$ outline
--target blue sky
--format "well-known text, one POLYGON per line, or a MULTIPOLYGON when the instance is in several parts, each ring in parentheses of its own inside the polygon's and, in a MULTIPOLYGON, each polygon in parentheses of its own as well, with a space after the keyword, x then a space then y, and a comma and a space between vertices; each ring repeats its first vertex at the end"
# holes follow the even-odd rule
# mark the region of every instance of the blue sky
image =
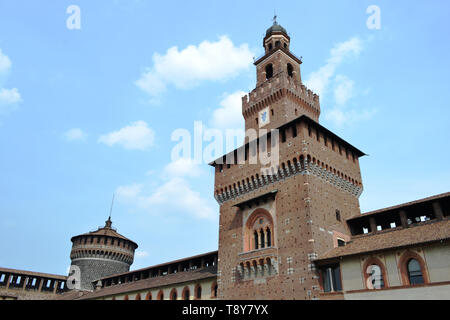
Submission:
POLYGON ((218 233, 218 207, 213 197, 213 172, 209 165, 172 161, 171 153, 176 143, 170 139, 173 131, 181 128, 193 133, 194 121, 200 121, 208 128, 238 128, 243 125, 239 102, 241 93, 250 91, 255 86, 255 71, 251 58, 263 55, 262 39, 276 9, 278 21, 291 35, 291 51, 303 57, 302 78, 305 83, 320 94, 322 113, 320 120, 322 124, 369 155, 360 160, 365 190, 359 201, 364 212, 449 191, 450 172, 448 162, 450 81, 448 1, 276 1, 234 1, 59 1, 0 0, 0 229, 0 266, 53 273, 65 274, 70 261, 71 236, 94 230, 107 219, 112 194, 117 193, 112 220, 118 231, 139 244, 133 269, 217 249, 218 233), (377 4, 381 14, 381 29, 368 29, 366 8, 377 4), (72 14, 65 12, 71 4, 81 9, 81 29, 68 29, 66 21, 72 14))

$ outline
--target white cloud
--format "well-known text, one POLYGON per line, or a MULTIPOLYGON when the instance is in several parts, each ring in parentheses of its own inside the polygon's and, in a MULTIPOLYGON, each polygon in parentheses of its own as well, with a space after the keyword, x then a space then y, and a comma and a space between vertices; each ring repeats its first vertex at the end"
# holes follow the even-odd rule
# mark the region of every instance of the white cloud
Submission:
POLYGON ((140 258, 144 258, 148 256, 149 255, 147 251, 141 250, 140 251, 136 251, 135 253, 135 257, 139 259, 140 258))
POLYGON ((354 81, 343 75, 337 75, 334 80, 336 84, 334 90, 334 96, 336 104, 341 106, 346 104, 353 96, 354 85, 354 81))
POLYGON ((16 104, 22 101, 21 96, 17 88, 7 89, 2 87, 3 83, 7 76, 12 65, 11 61, 8 56, 4 55, 0 48, 0 115, 8 113, 16 108, 16 104))
POLYGON ((216 213, 207 200, 202 197, 200 193, 193 190, 185 179, 178 177, 174 177, 162 184, 152 192, 148 194, 144 193, 143 189, 143 185, 134 184, 129 186, 122 186, 116 189, 117 198, 144 209, 151 210, 152 213, 156 214, 169 211, 175 211, 193 216, 200 219, 206 219, 211 220, 216 218, 216 213))
POLYGON ((119 186, 116 190, 115 195, 116 193, 117 197, 121 199, 126 201, 136 199, 141 193, 143 188, 143 184, 133 184, 131 185, 123 186, 119 186))
POLYGON ((68 141, 78 141, 85 140, 87 136, 87 134, 82 130, 78 128, 74 128, 65 132, 63 136, 68 141))
POLYGON ((190 214, 198 218, 207 219, 213 219, 216 215, 214 211, 205 199, 201 197, 200 193, 192 190, 187 181, 181 178, 173 178, 161 186, 150 196, 144 199, 145 207, 152 207, 156 205, 167 207, 189 213, 190 214))
POLYGON ((8 105, 17 103, 22 101, 20 94, 17 88, 9 89, 1 88, 0 91, 0 104, 3 104, 8 105))
POLYGON ((170 177, 197 177, 201 175, 202 171, 199 165, 194 163, 193 159, 185 159, 181 158, 168 164, 164 169, 164 174, 170 177))
POLYGON ((355 87, 355 82, 346 76, 341 74, 335 75, 337 69, 345 60, 356 57, 360 54, 363 49, 363 42, 358 37, 354 37, 344 42, 339 43, 331 49, 329 57, 324 65, 316 71, 310 74, 306 83, 308 87, 323 97, 327 95, 329 87, 333 88, 334 108, 324 111, 324 116, 326 120, 332 122, 335 126, 351 125, 357 122, 370 119, 376 114, 377 109, 352 109, 347 106, 351 99, 356 96, 355 87))
POLYGON ((223 80, 234 77, 241 71, 249 68, 251 64, 254 53, 250 51, 247 44, 236 47, 227 36, 221 36, 218 41, 214 42, 204 41, 197 46, 191 45, 180 51, 176 46, 168 49, 164 56, 156 52, 153 56, 153 66, 147 69, 136 82, 136 85, 151 96, 156 97, 164 91, 168 85, 173 85, 178 88, 190 88, 197 85, 203 81, 212 81, 223 80))
POLYGON ((362 42, 358 37, 354 37, 344 42, 338 43, 330 52, 330 56, 327 60, 326 64, 316 71, 311 73, 308 78, 306 82, 306 86, 319 95, 323 95, 326 91, 329 85, 330 80, 334 75, 338 66, 346 59, 353 56, 358 56, 363 49, 362 42))
POLYGON ((120 145, 126 149, 142 150, 146 150, 154 144, 155 134, 153 130, 149 128, 146 122, 142 121, 136 121, 130 125, 113 132, 100 136, 98 142, 103 143, 109 146, 120 145))
POLYGON ((220 107, 214 110, 211 121, 212 126, 218 129, 243 129, 245 124, 242 114, 242 98, 246 93, 242 91, 239 91, 228 95, 227 94, 224 98, 220 103, 220 107))
POLYGON ((377 109, 349 110, 344 110, 337 108, 333 109, 325 113, 325 119, 328 121, 333 122, 336 126, 340 127, 344 125, 352 125, 357 122, 370 119, 377 113, 377 109))
POLYGON ((0 73, 6 73, 10 69, 12 64, 10 59, 9 58, 9 57, 4 54, 3 53, 1 49, 0 50, 0 73))

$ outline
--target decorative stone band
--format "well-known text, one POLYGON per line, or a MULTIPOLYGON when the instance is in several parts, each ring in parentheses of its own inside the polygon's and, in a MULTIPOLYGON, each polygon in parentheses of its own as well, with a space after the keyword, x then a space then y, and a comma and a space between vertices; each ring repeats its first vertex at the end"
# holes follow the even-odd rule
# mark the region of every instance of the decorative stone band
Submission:
POLYGON ((133 264, 134 257, 133 255, 120 253, 119 252, 109 251, 89 250, 83 249, 85 250, 73 250, 70 257, 73 262, 77 259, 102 259, 111 261, 111 260, 125 263, 129 265, 133 264))
POLYGON ((278 259, 274 256, 270 256, 263 259, 255 260, 250 260, 242 262, 237 268, 235 268, 236 275, 233 275, 234 278, 243 281, 265 278, 271 276, 278 274, 278 259))
POLYGON ((85 249, 110 251, 119 252, 130 255, 134 255, 134 250, 124 248, 117 246, 106 245, 96 244, 83 244, 85 245, 74 244, 72 247, 72 251, 75 251, 81 249, 85 249))
POLYGON ((299 174, 306 175, 313 175, 331 184, 336 187, 348 192, 354 196, 359 198, 363 190, 362 186, 355 185, 333 173, 330 172, 314 163, 304 160, 303 167, 300 162, 290 164, 290 166, 280 167, 276 173, 272 175, 262 175, 253 181, 251 180, 247 183, 239 186, 230 190, 229 189, 224 192, 215 194, 216 201, 221 205, 227 201, 234 200, 244 195, 276 182, 281 181, 299 174))

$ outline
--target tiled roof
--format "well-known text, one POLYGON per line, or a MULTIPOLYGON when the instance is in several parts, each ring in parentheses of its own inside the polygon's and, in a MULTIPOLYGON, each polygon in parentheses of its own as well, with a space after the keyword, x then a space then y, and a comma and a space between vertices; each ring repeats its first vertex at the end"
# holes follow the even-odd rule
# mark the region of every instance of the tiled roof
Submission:
POLYGON ((373 234, 361 236, 354 238, 343 247, 335 248, 320 256, 316 260, 317 262, 330 259, 384 250, 416 245, 448 239, 450 238, 450 220, 447 218, 440 221, 435 221, 425 222, 417 226, 413 226, 405 229, 400 228, 383 231, 373 234))
POLYGON ((155 277, 106 287, 96 291, 83 294, 81 297, 76 297, 80 292, 70 292, 62 296, 61 299, 92 299, 107 296, 143 290, 170 285, 173 284, 194 281, 204 279, 217 277, 217 270, 216 266, 207 267, 195 270, 175 273, 164 276, 155 277))
POLYGON ((28 271, 27 271, 15 269, 3 268, 0 267, 0 272, 3 273, 12 273, 33 277, 38 277, 55 279, 62 280, 66 280, 67 276, 51 274, 28 271))
POLYGON ((165 266, 182 263, 187 261, 204 257, 212 255, 218 255, 218 251, 216 250, 217 251, 213 251, 188 257, 158 264, 143 268, 130 271, 122 273, 120 273, 98 279, 95 280, 98 280, 109 279, 140 272, 158 268, 165 266))
POLYGON ((450 196, 450 192, 446 192, 448 193, 444 193, 413 201, 393 206, 368 212, 367 213, 359 214, 348 219, 347 220, 347 221, 376 214, 393 210, 397 210, 401 208, 404 208, 422 203, 439 199, 445 198, 450 196))

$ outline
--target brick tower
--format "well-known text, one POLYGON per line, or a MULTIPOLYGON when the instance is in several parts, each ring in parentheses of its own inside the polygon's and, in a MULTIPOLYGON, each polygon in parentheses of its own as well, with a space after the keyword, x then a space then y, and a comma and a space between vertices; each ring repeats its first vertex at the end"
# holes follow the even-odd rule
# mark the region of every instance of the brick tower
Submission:
POLYGON ((128 272, 134 259, 134 253, 138 245, 134 242, 117 233, 117 230, 113 229, 111 220, 109 217, 104 227, 99 227, 97 231, 87 233, 72 237, 71 240, 73 244, 70 256, 72 265, 80 267, 81 283, 81 290, 94 290, 92 282, 101 278, 120 273, 128 272))
POLYGON ((301 60, 290 52, 290 38, 286 30, 275 22, 267 31, 263 43, 265 50, 264 56, 255 61, 257 76, 256 88, 243 98, 242 109, 246 129, 259 131, 255 139, 247 137, 243 146, 211 163, 215 168, 215 197, 220 205, 218 272, 219 298, 228 299, 317 299, 320 286, 319 275, 312 262, 315 258, 348 240, 350 233, 345 224, 345 219, 360 213, 359 200, 362 188, 359 160, 363 153, 319 124, 320 108, 319 97, 302 84, 300 69, 301 60), (273 168, 251 160, 257 155, 269 155, 277 150, 279 163, 273 168), (276 130, 265 133, 261 129, 276 130))

